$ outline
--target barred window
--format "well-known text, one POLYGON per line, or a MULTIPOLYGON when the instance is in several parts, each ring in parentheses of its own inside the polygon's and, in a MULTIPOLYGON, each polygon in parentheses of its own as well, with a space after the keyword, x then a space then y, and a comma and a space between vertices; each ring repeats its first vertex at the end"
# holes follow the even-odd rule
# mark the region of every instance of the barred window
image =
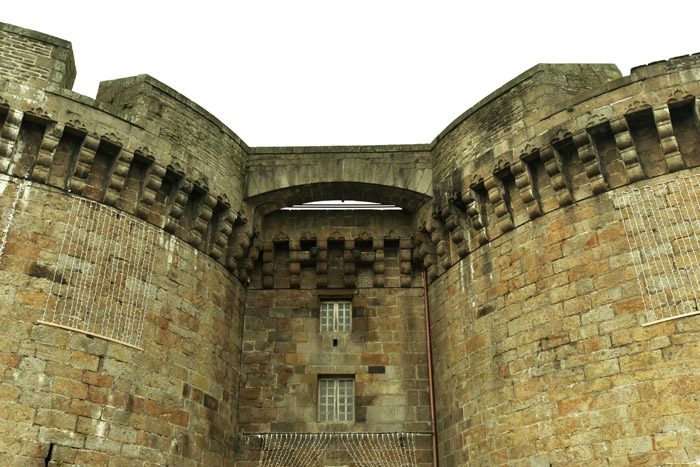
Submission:
POLYGON ((321 302, 320 317, 320 332, 350 332, 352 329, 351 302, 349 301, 326 301, 321 302))
POLYGON ((330 422, 334 421, 349 422, 354 421, 354 381, 351 377, 345 376, 340 377, 324 378, 319 378, 319 415, 318 419, 322 422, 330 422))

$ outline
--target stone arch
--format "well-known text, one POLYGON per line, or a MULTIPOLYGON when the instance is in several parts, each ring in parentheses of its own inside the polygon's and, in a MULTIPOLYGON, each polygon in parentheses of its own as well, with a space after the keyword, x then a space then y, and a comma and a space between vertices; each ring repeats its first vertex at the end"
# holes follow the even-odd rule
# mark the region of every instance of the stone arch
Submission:
POLYGON ((277 148, 252 148, 246 175, 246 198, 264 214, 289 205, 312 201, 335 199, 352 199, 366 201, 375 201, 399 206, 411 212, 432 197, 433 159, 429 145, 407 145, 399 146, 277 148))
POLYGON ((397 187, 370 183, 352 182, 320 182, 308 184, 284 187, 255 195, 246 199, 262 216, 285 207, 314 201, 333 200, 351 200, 377 202, 384 204, 390 204, 400 207, 409 212, 414 212, 432 197, 427 194, 397 187))

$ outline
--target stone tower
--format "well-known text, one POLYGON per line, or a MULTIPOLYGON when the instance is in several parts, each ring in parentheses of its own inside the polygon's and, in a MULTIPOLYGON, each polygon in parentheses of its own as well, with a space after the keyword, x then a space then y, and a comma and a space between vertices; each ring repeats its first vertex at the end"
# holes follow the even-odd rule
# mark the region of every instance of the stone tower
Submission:
POLYGON ((251 148, 212 114, 147 74, 101 83, 96 100, 70 91, 75 72, 70 42, 0 23, 0 341, 0 461, 1 465, 188 466, 330 465, 435 465, 587 466, 692 464, 700 460, 700 325, 698 260, 700 251, 700 134, 699 130, 700 60, 697 54, 639 67, 623 78, 613 64, 537 65, 510 81, 459 117, 429 144, 403 146, 251 148), (397 206, 402 210, 280 210, 309 201, 359 199, 397 206), (429 349, 434 377, 431 392, 429 349))

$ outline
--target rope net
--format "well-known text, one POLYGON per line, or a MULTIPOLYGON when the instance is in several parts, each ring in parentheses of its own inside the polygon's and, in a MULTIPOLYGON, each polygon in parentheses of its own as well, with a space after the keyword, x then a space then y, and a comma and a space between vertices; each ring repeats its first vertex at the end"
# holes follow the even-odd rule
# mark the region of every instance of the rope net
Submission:
POLYGON ((141 347, 147 297, 152 295, 151 277, 155 260, 155 248, 160 238, 160 232, 144 223, 124 215, 117 210, 89 200, 73 198, 67 218, 51 288, 42 317, 42 322, 95 335, 136 347, 141 347))
POLYGON ((415 433, 277 433, 260 435, 262 443, 259 467, 298 467, 336 465, 360 467, 412 467, 417 465, 415 433))
POLYGON ((17 205, 21 196, 24 192, 25 182, 21 181, 18 186, 11 206, 5 223, 2 232, 2 238, 0 241, 0 265, 1 267, 4 256, 4 252, 5 248, 6 248, 9 230, 12 224, 13 219, 17 210, 17 205))
POLYGON ((700 244, 700 200, 697 195, 700 190, 700 175, 694 175, 614 194, 615 205, 620 211, 646 314, 647 324, 658 322, 698 313, 698 292, 700 288, 699 260, 700 244))

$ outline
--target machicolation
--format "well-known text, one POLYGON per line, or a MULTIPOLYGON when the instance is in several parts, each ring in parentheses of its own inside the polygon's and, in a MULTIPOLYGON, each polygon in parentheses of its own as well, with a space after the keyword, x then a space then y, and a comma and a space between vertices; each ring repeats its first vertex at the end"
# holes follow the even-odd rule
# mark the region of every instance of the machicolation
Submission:
POLYGON ((0 328, 0 463, 4 466, 376 466, 482 465, 549 466, 691 465, 700 462, 700 55, 691 55, 638 67, 623 78, 614 64, 540 64, 519 75, 459 117, 429 144, 392 146, 252 148, 205 109, 148 75, 102 82, 95 100, 71 91, 75 70, 70 42, 0 22, 0 328), (371 201, 402 207, 400 211, 280 210, 295 204, 336 199, 371 201))

